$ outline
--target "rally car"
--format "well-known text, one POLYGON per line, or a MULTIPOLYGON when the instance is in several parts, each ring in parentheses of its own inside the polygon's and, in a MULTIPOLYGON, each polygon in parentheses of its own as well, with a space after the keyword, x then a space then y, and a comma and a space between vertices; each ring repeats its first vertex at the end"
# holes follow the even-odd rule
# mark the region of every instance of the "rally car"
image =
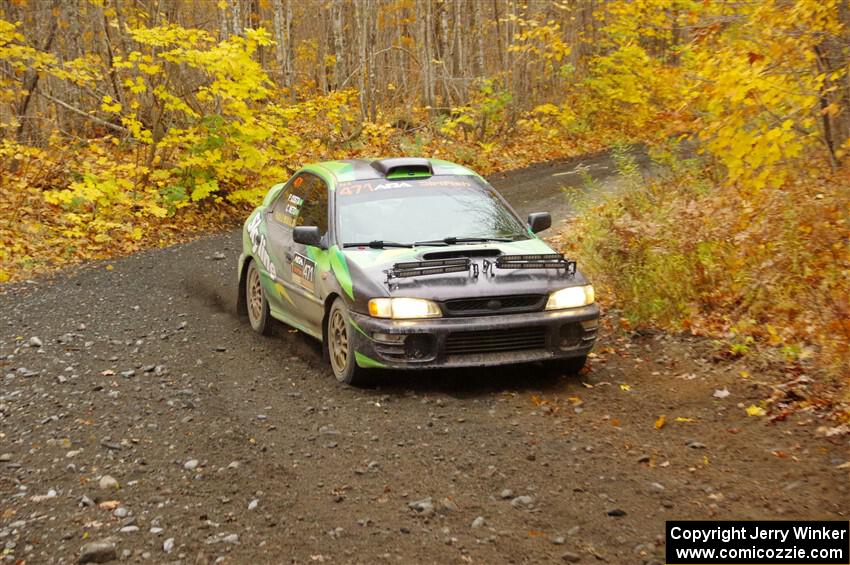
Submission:
POLYGON ((274 318, 320 340, 335 377, 343 383, 362 384, 372 368, 417 369, 550 361, 560 363, 564 371, 577 372, 584 364, 597 335, 599 312, 592 287, 569 259, 551 249, 535 234, 551 226, 549 213, 531 213, 525 222, 483 178, 467 168, 446 161, 420 158, 392 158, 377 160, 343 160, 306 165, 287 182, 272 186, 261 205, 248 217, 243 229, 243 251, 238 262, 238 308, 256 332, 268 335, 274 318))

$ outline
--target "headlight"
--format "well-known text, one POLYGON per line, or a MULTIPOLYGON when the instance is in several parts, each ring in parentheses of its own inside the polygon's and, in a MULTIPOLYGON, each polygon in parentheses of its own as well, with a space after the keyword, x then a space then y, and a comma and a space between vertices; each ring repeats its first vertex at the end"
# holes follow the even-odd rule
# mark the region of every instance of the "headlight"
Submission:
POLYGON ((567 288, 551 293, 546 305, 546 310, 553 310, 582 307, 594 303, 595 299, 594 289, 592 285, 586 285, 567 288))
POLYGON ((368 304, 369 308, 369 314, 374 317, 399 319, 434 318, 443 316, 440 309, 433 301, 423 299, 411 298, 376 298, 370 300, 368 304))

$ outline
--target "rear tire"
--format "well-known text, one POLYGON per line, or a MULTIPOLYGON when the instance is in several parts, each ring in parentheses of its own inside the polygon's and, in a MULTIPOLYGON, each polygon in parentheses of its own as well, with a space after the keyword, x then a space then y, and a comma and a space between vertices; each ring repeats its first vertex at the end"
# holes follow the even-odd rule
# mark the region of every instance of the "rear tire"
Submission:
POLYGON ((367 371, 357 365, 351 339, 353 331, 347 306, 341 298, 335 298, 328 315, 327 340, 328 355, 334 376, 339 382, 354 386, 363 386, 367 384, 367 371))
POLYGON ((249 264, 246 275, 245 288, 246 305, 250 325, 254 331, 263 335, 270 335, 272 328, 272 320, 270 314, 269 304, 261 280, 259 271, 253 259, 249 264))

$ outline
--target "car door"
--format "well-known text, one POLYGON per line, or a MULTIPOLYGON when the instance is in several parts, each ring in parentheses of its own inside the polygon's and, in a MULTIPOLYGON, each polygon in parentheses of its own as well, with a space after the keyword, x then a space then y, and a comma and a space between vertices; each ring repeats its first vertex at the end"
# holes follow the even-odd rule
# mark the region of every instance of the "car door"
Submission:
POLYGON ((292 229, 297 226, 318 226, 324 235, 328 226, 328 188, 323 180, 311 173, 300 173, 290 181, 271 208, 268 223, 271 236, 270 251, 282 266, 279 276, 283 290, 281 304, 285 316, 292 325, 311 334, 321 336, 321 325, 324 309, 316 279, 316 264, 312 258, 320 250, 292 241, 292 229))

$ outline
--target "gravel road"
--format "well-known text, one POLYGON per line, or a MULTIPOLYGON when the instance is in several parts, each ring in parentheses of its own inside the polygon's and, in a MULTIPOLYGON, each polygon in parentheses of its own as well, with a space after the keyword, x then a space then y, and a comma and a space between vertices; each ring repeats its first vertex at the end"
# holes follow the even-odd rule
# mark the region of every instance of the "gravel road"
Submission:
MULTIPOLYGON (((740 376, 743 364, 715 360, 708 344, 692 338, 662 335, 626 337, 608 329, 582 379, 534 367, 387 374, 379 387, 361 390, 337 385, 324 364, 317 343, 282 325, 273 337, 259 337, 234 315, 234 269, 241 240, 236 231, 0 289, 0 547, 7 562, 46 563, 100 561, 211 563, 663 563, 666 519, 849 519, 848 471, 837 467, 850 459, 847 436, 824 437, 817 417, 803 413, 775 423, 747 415, 744 408, 764 397, 766 375, 740 376)), ((559 192, 563 185, 580 186, 575 169, 584 167, 603 184, 617 184, 605 156, 539 166, 495 177, 494 182, 524 213, 550 205, 561 219, 568 213, 559 192)))

